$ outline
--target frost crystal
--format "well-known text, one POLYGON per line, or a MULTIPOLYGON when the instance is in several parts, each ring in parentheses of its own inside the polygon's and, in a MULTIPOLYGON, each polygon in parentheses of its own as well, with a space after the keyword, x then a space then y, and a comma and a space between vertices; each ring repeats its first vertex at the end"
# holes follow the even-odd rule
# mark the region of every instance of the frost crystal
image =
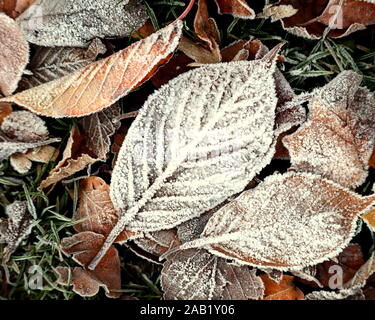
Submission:
POLYGON ((311 174, 288 173, 284 175, 277 174, 269 177, 254 189, 244 192, 235 200, 218 211, 210 218, 200 239, 182 245, 180 249, 195 247, 204 247, 214 254, 235 260, 240 263, 283 270, 313 265, 335 256, 349 243, 355 230, 357 218, 361 213, 366 211, 375 201, 375 196, 362 197, 341 187, 334 183, 311 174))

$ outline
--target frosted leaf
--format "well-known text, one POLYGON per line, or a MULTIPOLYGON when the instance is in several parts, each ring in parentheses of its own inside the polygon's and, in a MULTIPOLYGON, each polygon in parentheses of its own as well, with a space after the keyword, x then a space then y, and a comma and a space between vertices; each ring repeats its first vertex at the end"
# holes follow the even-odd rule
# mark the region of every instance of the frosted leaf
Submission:
POLYGON ((359 288, 360 288, 364 287, 368 279, 371 275, 375 273, 375 253, 373 252, 372 254, 365 264, 362 265, 358 270, 352 279, 345 283, 343 286, 344 289, 359 288))
POLYGON ((275 280, 271 278, 268 274, 261 274, 260 277, 262 279, 264 286, 264 295, 263 300, 304 300, 304 295, 302 291, 295 285, 293 276, 285 275, 282 274, 280 279, 275 280))
POLYGON ((308 120, 297 132, 284 138, 283 142, 289 151, 292 165, 299 170, 317 173, 346 187, 353 188, 362 184, 368 175, 368 164, 375 142, 375 94, 359 87, 362 77, 352 72, 347 71, 342 73, 331 82, 316 93, 309 107, 310 112, 308 120))
POLYGON ((2 263, 8 262, 12 253, 16 250, 21 241, 30 234, 32 227, 32 215, 27 211, 27 202, 16 201, 6 207, 6 214, 8 217, 8 219, 0 219, 0 243, 5 243, 6 246, 3 252, 2 263))
POLYGON ((177 227, 177 233, 182 243, 194 240, 198 238, 203 231, 205 226, 212 215, 214 211, 214 209, 213 209, 202 215, 200 217, 194 218, 183 223, 177 227))
POLYGON ((33 73, 30 75, 24 75, 19 84, 19 88, 23 90, 32 88, 50 81, 61 78, 94 62, 98 55, 106 53, 106 48, 100 40, 96 39, 95 38, 87 49, 80 48, 58 47, 37 47, 30 63, 28 66, 28 70, 33 73))
POLYGON ((111 0, 37 0, 21 15, 16 19, 26 37, 29 42, 42 46, 50 47, 57 46, 84 47, 88 45, 89 41, 95 38, 121 38, 127 36, 134 30, 138 28, 145 22, 148 17, 145 8, 136 1, 129 2, 128 0, 118 2, 111 0))
POLYGON ((42 140, 48 137, 48 130, 45 122, 41 118, 30 112, 26 111, 14 111, 2 121, 1 128, 2 132, 6 134, 9 138, 14 139, 20 142, 34 142, 42 140))
POLYGON ((69 74, 64 77, 42 84, 38 86, 18 93, 12 96, 0 99, 0 102, 11 102, 23 107, 37 114, 57 118, 86 116, 102 110, 112 105, 152 76, 160 65, 166 62, 178 45, 181 36, 183 24, 180 20, 173 23, 144 39, 134 43, 128 47, 106 58, 88 65, 82 69, 69 74))
POLYGON ((176 229, 174 228, 172 229, 159 231, 147 233, 140 237, 134 238, 134 243, 138 248, 134 246, 130 245, 130 249, 140 256, 152 262, 160 263, 159 258, 161 256, 169 250, 176 246, 180 245, 180 241, 177 235, 176 229))
POLYGON ((247 267, 241 267, 229 264, 225 260, 210 254, 204 250, 197 250, 191 249, 174 253, 169 255, 162 271, 161 282, 165 300, 213 300, 226 299, 237 300, 256 299, 262 297, 264 288, 261 279, 255 275, 255 270, 251 270, 247 267))
POLYGON ((18 83, 28 62, 29 56, 29 46, 18 26, 15 21, 4 14, 0 12, 0 94, 7 96, 12 94, 17 88, 18 83))
POLYGON ((270 16, 275 20, 274 18, 281 18, 282 25, 284 29, 298 36, 313 39, 317 39, 321 38, 328 27, 330 28, 328 35, 333 38, 342 38, 354 32, 365 29, 368 26, 375 23, 375 2, 368 0, 347 0, 343 1, 339 0, 308 0, 282 0, 265 8, 265 16, 270 16), (288 8, 284 18, 282 10, 284 10, 288 8), (296 13, 292 14, 293 8, 296 13), (287 13, 291 10, 290 14, 287 13))
POLYGON ((275 6, 269 5, 265 7, 264 8, 262 13, 257 15, 257 18, 267 18, 271 17, 271 22, 274 22, 280 20, 284 18, 288 18, 294 15, 299 11, 293 7, 293 6, 289 4, 290 5, 281 5, 275 6))
POLYGON ((311 174, 291 172, 283 175, 276 174, 267 178, 255 188, 244 192, 236 199, 218 211, 210 218, 200 239, 182 245, 180 249, 195 247, 204 247, 212 253, 229 259, 233 259, 239 263, 262 267, 270 267, 280 270, 288 270, 313 265, 333 257, 343 250, 354 235, 357 219, 362 212, 366 212, 375 201, 375 196, 362 197, 332 182, 311 174))
POLYGON ((315 291, 306 295, 306 300, 366 300, 361 289, 346 289, 342 290, 337 291, 339 292, 331 291, 325 291, 323 290, 319 291, 315 291))
POLYGON ((249 7, 249 6, 245 0, 215 0, 216 3, 218 7, 218 10, 219 14, 230 14, 235 17, 237 18, 248 19, 254 19, 255 17, 255 13, 253 9, 249 7))
POLYGON ((227 284, 224 288, 221 298, 223 300, 240 300, 259 299, 264 296, 264 285, 262 279, 256 275, 256 269, 250 269, 246 266, 239 266, 229 263, 223 262, 224 266, 223 266, 225 278, 227 282, 227 284))
POLYGON ((113 123, 113 119, 117 117, 120 113, 119 105, 117 103, 109 108, 95 114, 82 118, 78 123, 78 127, 73 127, 71 131, 70 136, 61 160, 51 172, 47 178, 41 182, 39 188, 44 189, 53 184, 65 179, 98 161, 106 161, 108 153, 110 150, 110 138, 115 132, 118 125, 113 123))

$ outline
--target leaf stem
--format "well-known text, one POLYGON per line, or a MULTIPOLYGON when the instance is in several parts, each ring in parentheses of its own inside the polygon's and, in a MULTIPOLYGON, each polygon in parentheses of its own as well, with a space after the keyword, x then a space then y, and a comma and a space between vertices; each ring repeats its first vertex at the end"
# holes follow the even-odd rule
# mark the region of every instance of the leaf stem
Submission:
POLYGON ((182 21, 187 15, 191 10, 195 2, 195 0, 190 0, 189 4, 188 5, 184 11, 176 20, 176 21, 180 20, 182 21))

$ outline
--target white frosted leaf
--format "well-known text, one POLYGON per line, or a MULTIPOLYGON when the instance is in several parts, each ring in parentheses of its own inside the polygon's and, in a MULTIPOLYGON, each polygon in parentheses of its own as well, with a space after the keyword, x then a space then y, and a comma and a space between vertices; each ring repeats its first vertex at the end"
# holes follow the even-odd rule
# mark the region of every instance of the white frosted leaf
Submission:
POLYGON ((309 120, 293 134, 284 138, 283 142, 289 151, 291 158, 292 165, 299 170, 317 173, 346 187, 353 188, 362 184, 368 175, 368 163, 372 153, 375 141, 375 94, 359 87, 362 77, 352 72, 347 71, 342 73, 326 86, 317 91, 309 107, 309 120))
POLYGON ((114 0, 37 0, 21 15, 16 19, 26 37, 29 42, 39 45, 48 47, 61 46, 72 46, 83 47, 88 46, 89 41, 95 38, 119 38, 127 36, 134 30, 138 28, 145 22, 148 17, 145 8, 136 1, 131 1, 131 3, 127 0, 119 2, 114 0))
POLYGON ((282 175, 276 174, 267 178, 255 188, 242 193, 239 197, 218 211, 210 218, 200 239, 184 244, 179 248, 203 247, 215 254, 229 259, 233 259, 239 263, 262 267, 270 267, 280 270, 288 270, 317 264, 335 256, 347 246, 354 234, 358 216, 375 203, 375 196, 362 197, 330 181, 308 173, 289 173, 282 175))
POLYGON ((215 256, 204 250, 199 250, 191 249, 174 253, 169 256, 162 270, 161 283, 164 293, 164 298, 168 300, 217 300, 221 299, 228 300, 238 300, 257 299, 263 297, 264 291, 263 281, 255 274, 255 270, 251 270, 245 266, 242 267, 227 263, 224 259, 215 256))
POLYGON ((34 142, 42 140, 48 137, 48 130, 45 122, 41 118, 34 114, 30 112, 26 111, 14 111, 4 119, 1 125, 2 132, 6 134, 10 138, 15 139, 20 142, 34 142))
POLYGON ((29 89, 50 81, 61 78, 94 62, 98 55, 106 53, 106 46, 98 39, 94 39, 87 49, 83 48, 59 47, 37 47, 27 70, 33 73, 30 75, 24 75, 19 84, 19 88, 23 90, 29 89))
POLYGON ((337 291, 339 292, 331 291, 327 291, 323 290, 319 291, 315 291, 310 293, 305 296, 306 300, 366 300, 364 295, 361 289, 345 289, 341 290, 337 291))
POLYGON ((17 248, 20 243, 24 238, 30 234, 32 227, 32 215, 27 211, 27 202, 16 201, 6 207, 6 213, 9 219, 0 219, 0 243, 7 243, 3 253, 2 258, 2 263, 6 263, 9 259, 11 255, 17 248))
POLYGON ((274 128, 275 109, 277 102, 273 75, 278 47, 262 60, 247 62, 235 62, 210 65, 182 74, 165 85, 149 97, 130 129, 122 146, 113 172, 111 184, 111 198, 114 205, 119 211, 122 217, 106 241, 106 245, 89 267, 93 268, 107 248, 125 226, 134 231, 147 232, 169 229, 198 216, 219 204, 232 195, 242 191, 249 181, 269 163, 274 153, 274 128))

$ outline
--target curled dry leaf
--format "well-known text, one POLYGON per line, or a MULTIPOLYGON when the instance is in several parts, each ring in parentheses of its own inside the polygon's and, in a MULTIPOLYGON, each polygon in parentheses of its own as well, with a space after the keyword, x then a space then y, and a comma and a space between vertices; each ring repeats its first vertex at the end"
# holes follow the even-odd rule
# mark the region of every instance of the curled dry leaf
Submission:
POLYGON ((255 273, 255 270, 251 270, 247 267, 241 267, 229 264, 225 260, 210 254, 204 250, 199 250, 192 249, 181 251, 171 254, 167 259, 162 271, 161 282, 164 293, 164 298, 168 300, 209 300, 230 299, 237 300, 258 299, 263 296, 264 289, 262 281, 255 273))
POLYGON ((0 12, 0 90, 0 94, 7 96, 12 94, 17 88, 18 83, 20 80, 23 72, 28 62, 29 56, 29 46, 18 26, 15 21, 4 14, 0 12))
POLYGON ((8 114, 2 121, 0 129, 0 161, 7 159, 11 155, 22 153, 26 153, 31 149, 45 146, 55 142, 60 142, 59 138, 48 139, 48 131, 44 121, 37 116, 27 111, 16 111, 8 114))
POLYGON ((0 12, 4 12, 5 13, 10 17, 14 19, 16 18, 26 10, 35 0, 0 0, 0 12))
POLYGON ((316 39, 321 38, 327 28, 331 28, 327 35, 334 38, 344 37, 356 31, 365 29, 369 25, 375 24, 375 4, 372 0, 368 1, 358 0, 282 0, 277 3, 270 6, 265 7, 262 17, 266 17, 271 16, 273 21, 281 19, 283 28, 296 35, 312 39, 316 39))
POLYGON ((282 140, 289 151, 292 164, 297 170, 315 172, 348 188, 355 188, 364 182, 368 173, 368 163, 372 153, 375 141, 375 94, 359 87, 362 77, 355 73, 347 71, 342 73, 331 82, 316 93, 309 106, 310 111, 308 121, 295 132, 282 140))
POLYGON ((32 229, 32 215, 27 211, 27 202, 16 201, 6 207, 6 215, 9 217, 6 219, 0 219, 0 243, 5 243, 6 245, 2 255, 2 263, 5 263, 9 261, 11 255, 15 251, 22 240, 29 235, 32 229))
MULTIPOLYGON (((120 261, 117 250, 112 246, 97 267, 92 271, 88 270, 87 266, 103 244, 106 236, 118 219, 117 213, 113 206, 109 196, 109 187, 100 177, 90 177, 81 181, 79 185, 79 207, 73 218, 77 223, 74 228, 77 234, 71 237, 63 239, 61 244, 65 253, 73 255, 73 259, 82 266, 71 269, 64 267, 58 267, 56 270, 60 276, 58 282, 61 284, 68 284, 68 278, 73 286, 73 291, 82 296, 93 296, 97 294, 100 287, 104 287, 107 296, 113 298, 119 297, 122 294, 114 291, 121 289, 120 261)), ((123 241, 128 238, 131 234, 130 232, 125 232, 116 240, 123 241)))
MULTIPOLYGON (((260 61, 210 65, 185 73, 171 81, 149 97, 129 131, 121 150, 112 176, 111 187, 111 199, 122 216, 106 241, 106 246, 110 245, 125 226, 135 231, 148 232, 169 229, 198 216, 222 202, 232 195, 241 191, 255 175, 270 162, 274 152, 274 140, 273 133, 276 99, 273 74, 275 67, 275 57, 280 48, 276 48, 271 54, 260 61)), ((100 258, 99 255, 90 267, 94 266, 100 258)), ((100 255, 107 250, 105 246, 100 255)))
POLYGON ((267 178, 255 188, 244 192, 236 199, 216 212, 209 220, 202 234, 200 239, 184 244, 179 248, 204 247, 212 253, 229 259, 233 259, 239 263, 262 267, 270 267, 280 270, 288 270, 317 264, 335 256, 342 251, 354 235, 357 219, 360 214, 367 211, 375 202, 375 196, 362 197, 330 181, 308 173, 295 173, 291 172, 283 175, 276 174, 267 178))
POLYGON ((263 300, 304 300, 304 295, 302 291, 295 285, 293 276, 283 275, 281 279, 277 282, 273 280, 266 274, 262 274, 260 277, 264 284, 264 296, 263 300))
POLYGON ((230 14, 234 16, 235 17, 245 19, 254 19, 256 15, 255 14, 254 10, 250 8, 246 1, 247 0, 215 0, 216 3, 218 7, 218 12, 221 14, 230 14))
POLYGON ((26 37, 29 42, 42 46, 51 47, 58 46, 79 47, 83 47, 87 46, 89 42, 95 38, 102 38, 125 37, 144 23, 148 17, 145 8, 136 1, 125 0, 118 3, 111 0, 98 0, 94 1, 80 0, 36 0, 24 13, 16 19, 26 37))
POLYGON ((75 71, 83 68, 89 65, 96 60, 97 56, 106 52, 106 48, 102 42, 98 39, 94 39, 87 49, 81 48, 59 47, 37 47, 30 63, 28 66, 28 70, 33 73, 30 75, 24 75, 19 84, 19 88, 23 90, 29 89, 50 81, 61 78, 75 71))
POLYGON ((120 114, 120 109, 118 104, 117 104, 100 112, 83 118, 78 122, 78 127, 74 126, 71 131, 70 136, 63 154, 62 159, 50 173, 48 177, 40 183, 39 189, 44 189, 64 179, 65 179, 91 165, 98 161, 106 161, 108 153, 110 149, 110 138, 115 132, 118 125, 112 121, 120 114))
POLYGON ((155 72, 158 66, 167 60, 177 47, 182 31, 182 21, 177 21, 147 38, 139 41, 109 57, 89 65, 82 69, 64 77, 41 85, 0 100, 6 102, 13 102, 35 113, 56 118, 69 117, 77 117, 91 114, 99 111, 111 105, 127 94, 146 80, 155 72))

